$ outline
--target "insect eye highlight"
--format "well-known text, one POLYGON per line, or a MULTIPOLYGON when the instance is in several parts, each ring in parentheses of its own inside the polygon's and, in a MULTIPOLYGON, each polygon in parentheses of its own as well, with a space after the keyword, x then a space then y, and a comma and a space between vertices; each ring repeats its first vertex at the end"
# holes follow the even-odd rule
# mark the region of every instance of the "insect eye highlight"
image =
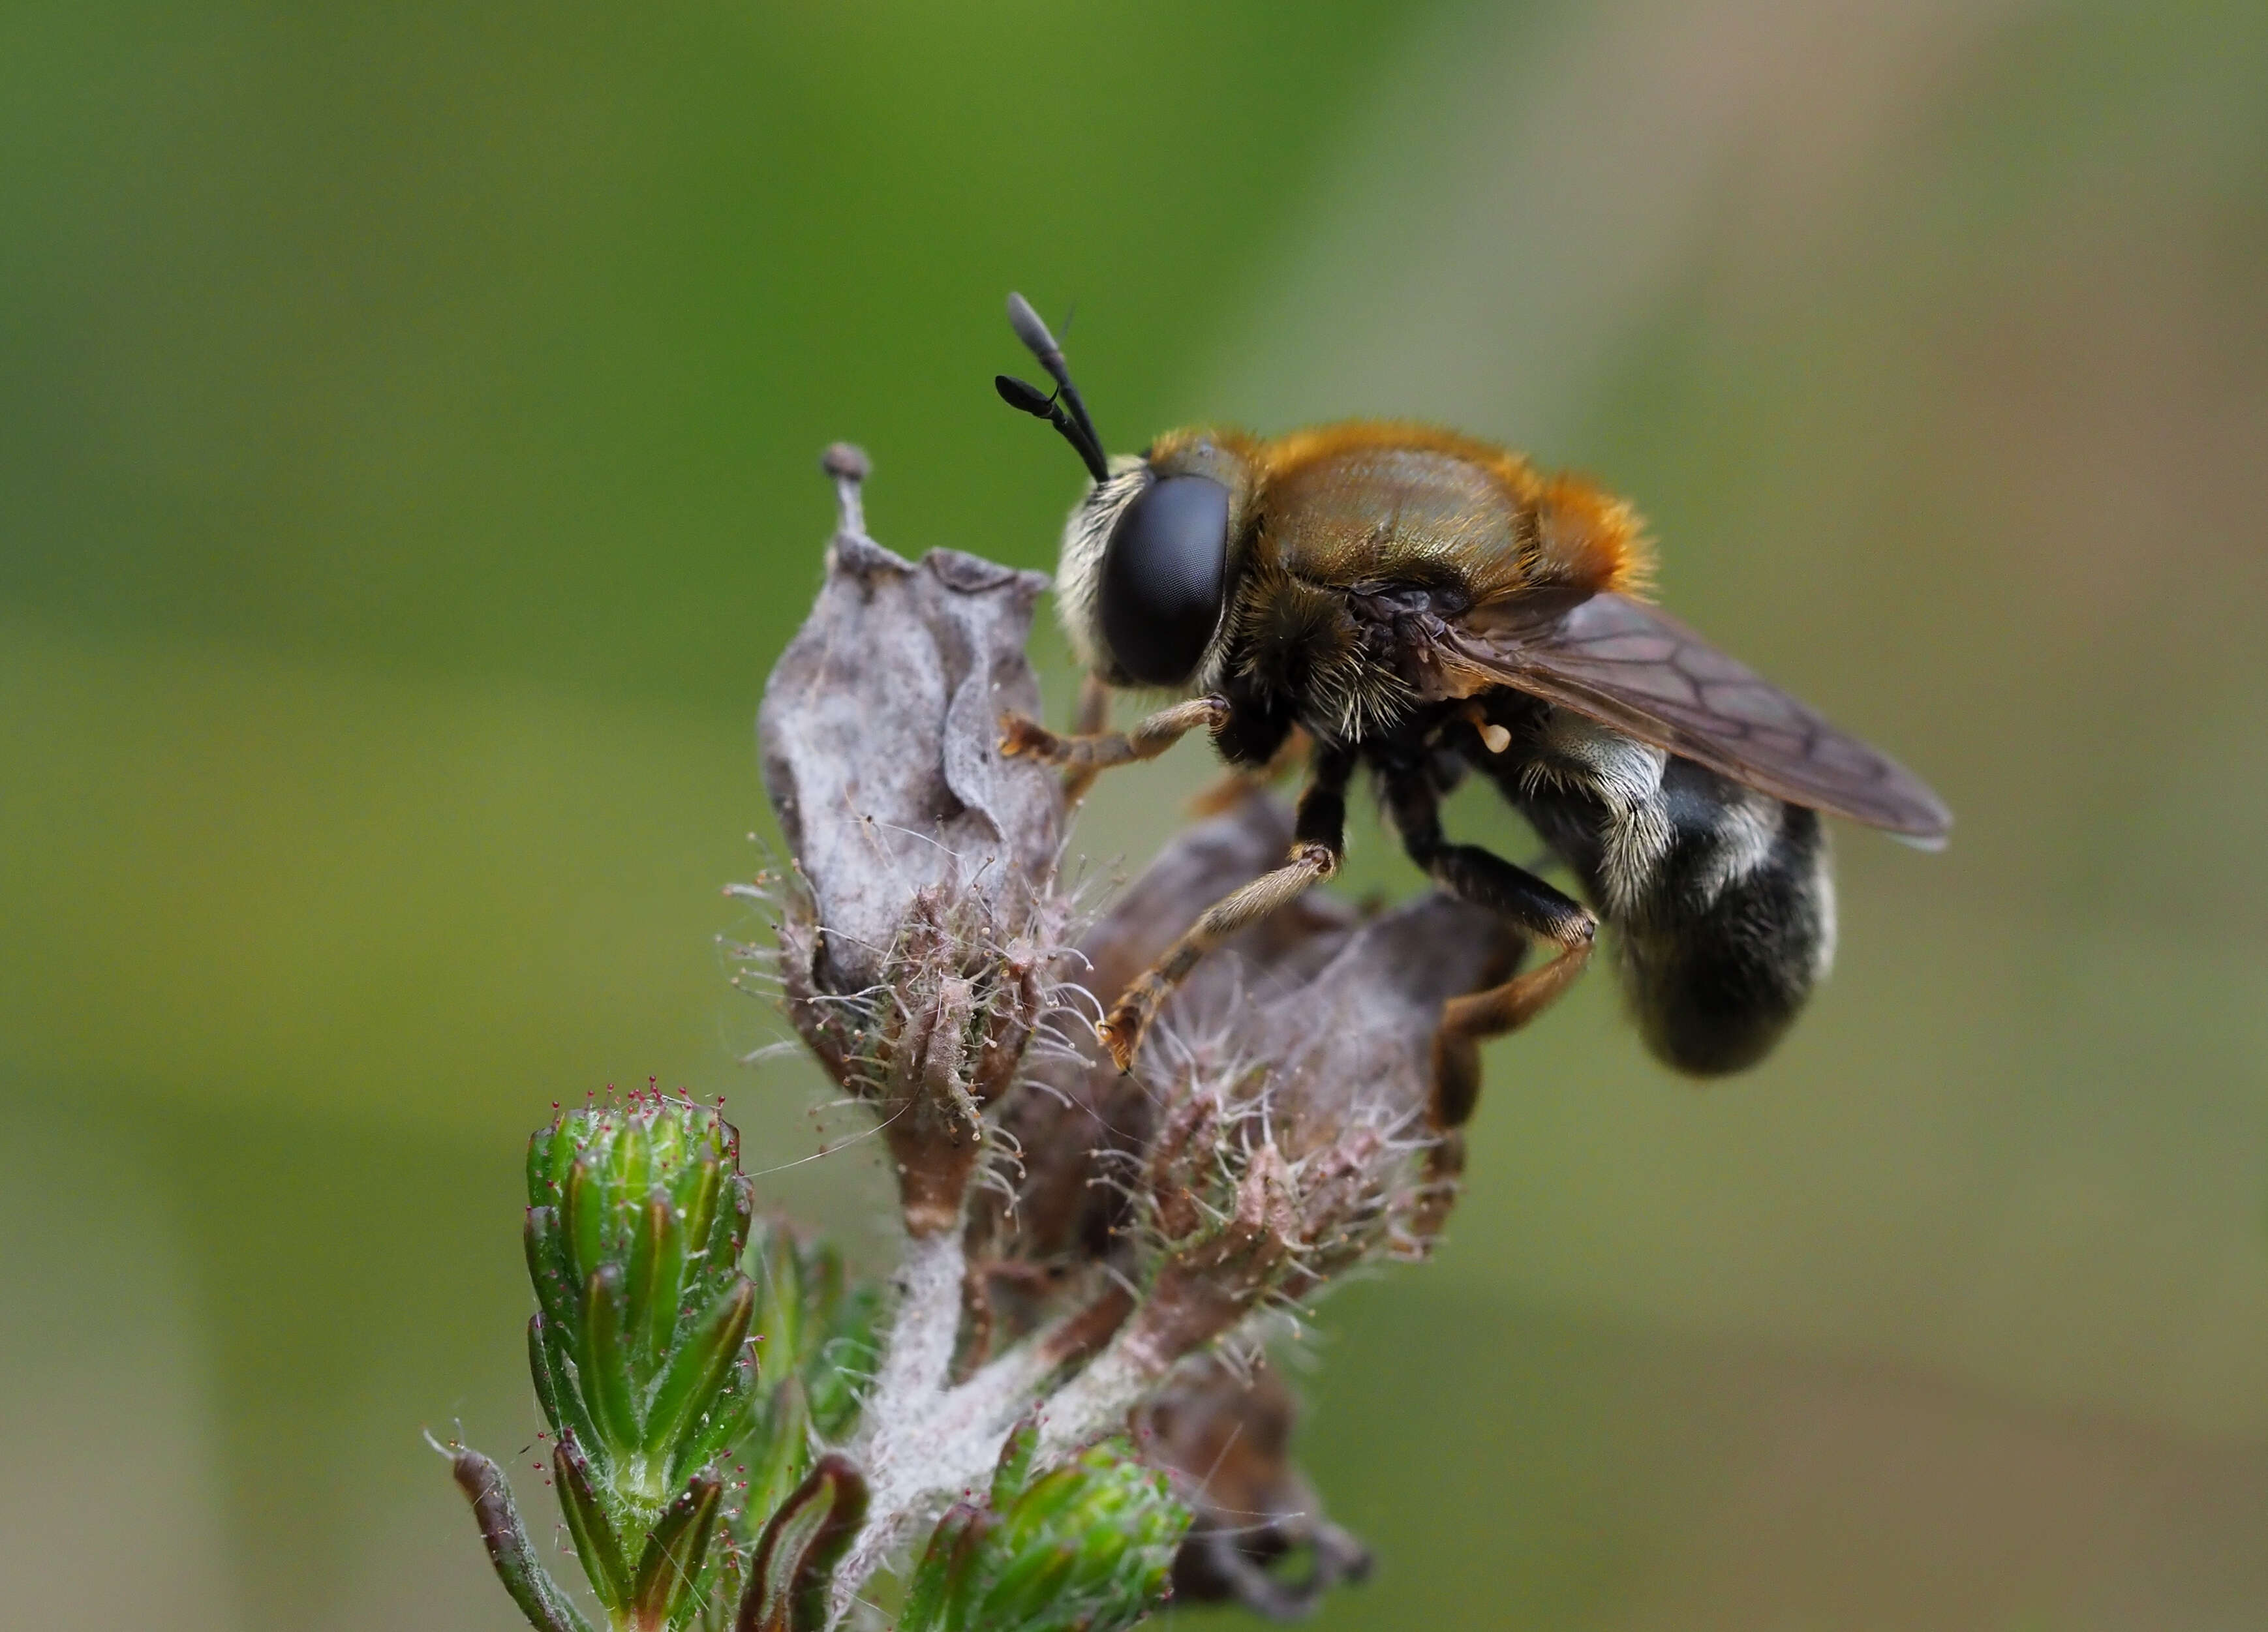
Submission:
POLYGON ((1129 507, 1114 531, 1102 563, 1098 608, 1103 637, 1113 658, 1134 681, 1170 687, 1186 682, 1197 665, 1221 614, 1230 495, 1225 485, 1202 476, 1172 476, 1152 482, 1129 507))

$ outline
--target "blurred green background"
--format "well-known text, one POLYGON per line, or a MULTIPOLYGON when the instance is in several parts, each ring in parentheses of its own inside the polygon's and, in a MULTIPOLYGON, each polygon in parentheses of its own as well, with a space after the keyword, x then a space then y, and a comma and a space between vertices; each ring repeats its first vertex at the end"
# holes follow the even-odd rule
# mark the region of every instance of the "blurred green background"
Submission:
MULTIPOLYGON (((18 0, 0 11, 0 1596, 24 1627, 350 1629, 513 1626, 422 1426, 509 1452, 534 1434, 519 1339, 519 1148, 554 1099, 647 1077, 728 1100, 760 1166, 810 1155, 812 1073, 733 1062, 770 1032, 717 956, 764 812, 749 731, 760 681, 808 601, 832 508, 814 456, 837 436, 872 450, 876 536, 1046 566, 1078 473, 1065 449, 991 399, 1010 286, 1060 319, 1107 440, 1128 448, 1174 422, 1419 414, 1601 473, 1652 517, 1670 606, 1935 780, 1962 819, 1940 857, 1843 832, 1844 959, 1805 1026, 1764 1070, 1698 1092, 1643 1056, 1602 979, 1492 1058, 1466 1199, 1442 1256, 1328 1305, 1304 1444, 1336 1512, 1378 1546, 1380 1573, 1325 1612, 1327 1628, 2235 1628, 2268 1614, 2268 8, 1966 0, 1093 5, 373 5, 18 0)), ((1080 846, 1138 862, 1206 768, 1190 754, 1098 793, 1080 846)), ((886 1254, 872 1165, 856 1150, 768 1179, 780 1202, 886 1254)), ((1359 837, 1358 886, 1414 883, 1373 826, 1359 837)), ((1458 821, 1510 847, 1510 820, 1467 801, 1458 821)))

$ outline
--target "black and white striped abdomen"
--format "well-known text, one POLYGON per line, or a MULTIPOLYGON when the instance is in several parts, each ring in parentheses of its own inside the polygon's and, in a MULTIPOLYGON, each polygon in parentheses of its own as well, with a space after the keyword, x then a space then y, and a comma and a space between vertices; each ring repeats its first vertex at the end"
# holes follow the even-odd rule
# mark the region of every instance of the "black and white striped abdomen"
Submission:
POLYGON ((1827 836, 1817 812, 1770 797, 1565 711, 1550 709, 1520 769, 1498 776, 1547 843, 1576 871, 1600 916, 1614 929, 1620 978, 1649 1047, 1669 1065, 1700 1076, 1735 1071, 1756 1062, 1772 1048, 1831 965, 1837 925, 1827 836))

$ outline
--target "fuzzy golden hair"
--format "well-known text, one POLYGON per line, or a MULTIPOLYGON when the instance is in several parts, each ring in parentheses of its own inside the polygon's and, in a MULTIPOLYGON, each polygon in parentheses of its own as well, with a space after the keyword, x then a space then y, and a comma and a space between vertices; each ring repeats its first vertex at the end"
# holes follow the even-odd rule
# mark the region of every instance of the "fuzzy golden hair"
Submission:
POLYGON ((1275 438, 1259 438, 1234 430, 1206 428, 1177 430, 1156 439, 1147 455, 1153 463, 1169 462, 1191 447, 1208 441, 1251 471, 1259 506, 1272 511, 1271 497, 1297 490, 1317 473, 1434 457, 1427 463, 1460 466, 1481 479, 1508 521, 1506 546, 1487 560, 1462 557, 1470 588, 1480 603, 1543 587, 1566 587, 1643 596, 1652 581, 1653 555, 1639 517, 1630 504, 1575 474, 1541 474, 1521 454, 1435 425, 1410 422, 1357 420, 1305 429, 1275 438))

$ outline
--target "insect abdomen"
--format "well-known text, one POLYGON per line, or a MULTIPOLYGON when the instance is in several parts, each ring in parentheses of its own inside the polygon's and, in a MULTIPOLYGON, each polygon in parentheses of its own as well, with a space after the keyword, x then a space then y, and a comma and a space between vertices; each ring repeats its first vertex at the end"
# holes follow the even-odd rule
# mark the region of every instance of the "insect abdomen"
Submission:
POLYGON ((1825 833, 1817 813, 1746 788, 1690 761, 1668 756, 1555 709, 1545 748, 1519 800, 1541 834, 1576 871, 1602 915, 1615 930, 1620 978, 1646 1041, 1662 1061, 1691 1075, 1712 1076, 1741 1070, 1762 1060, 1786 1030, 1832 962, 1836 905, 1825 833))
POLYGON ((1738 805, 1718 806, 1674 853, 1660 886, 1623 928, 1618 959, 1624 987, 1648 1043, 1666 1062, 1697 1076, 1742 1070, 1763 1059, 1791 1024, 1832 961, 1835 900, 1823 829, 1816 812, 1739 788, 1687 761, 1672 764, 1740 795, 1738 805), (1712 888, 1701 887, 1703 876, 1728 874, 1712 888))

